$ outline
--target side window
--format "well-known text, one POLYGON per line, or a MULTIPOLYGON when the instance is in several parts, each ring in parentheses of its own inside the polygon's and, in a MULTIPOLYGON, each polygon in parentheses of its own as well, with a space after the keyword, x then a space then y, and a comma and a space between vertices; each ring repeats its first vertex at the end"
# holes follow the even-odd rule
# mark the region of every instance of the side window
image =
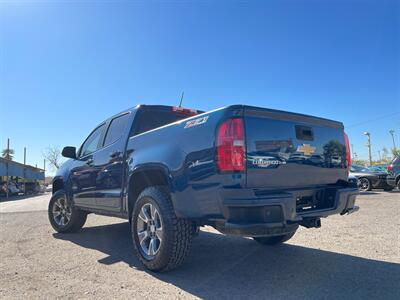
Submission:
POLYGON ((104 145, 108 145, 114 142, 120 138, 126 127, 128 123, 130 114, 129 113, 118 117, 112 120, 107 132, 105 140, 104 145))
POLYGON ((105 124, 103 124, 93 131, 90 136, 89 136, 81 147, 80 156, 85 156, 97 150, 100 146, 100 140, 102 136, 103 132, 105 128, 105 124))

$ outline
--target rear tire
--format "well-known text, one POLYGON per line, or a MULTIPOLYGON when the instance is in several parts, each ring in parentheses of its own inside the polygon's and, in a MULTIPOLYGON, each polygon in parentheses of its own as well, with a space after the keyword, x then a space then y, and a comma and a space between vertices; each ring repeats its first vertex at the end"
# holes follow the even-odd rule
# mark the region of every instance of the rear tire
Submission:
POLYGON ((167 187, 161 186, 153 186, 145 189, 139 196, 136 202, 132 213, 131 222, 132 236, 135 250, 139 259, 147 269, 157 272, 162 272, 171 270, 181 265, 188 254, 190 249, 193 235, 193 225, 190 221, 176 217, 167 187))
POLYGON ((296 231, 292 231, 294 232, 288 234, 276 236, 268 237, 253 237, 254 240, 259 243, 264 245, 268 245, 270 246, 280 244, 285 242, 292 238, 295 235, 296 231))
POLYGON ((86 221, 87 217, 87 213, 76 208, 72 205, 68 199, 64 190, 59 190, 55 192, 50 200, 48 208, 48 215, 50 223, 55 230, 60 233, 71 233, 79 231, 84 225, 86 221))

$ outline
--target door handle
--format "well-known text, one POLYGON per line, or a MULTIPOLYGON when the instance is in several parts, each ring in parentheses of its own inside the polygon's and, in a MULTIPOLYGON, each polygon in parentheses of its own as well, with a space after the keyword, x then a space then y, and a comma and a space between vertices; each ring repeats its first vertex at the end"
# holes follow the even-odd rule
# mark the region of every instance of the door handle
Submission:
POLYGON ((90 159, 86 160, 86 164, 90 165, 91 164, 93 163, 93 159, 92 158, 88 158, 90 159))
POLYGON ((121 152, 117 150, 117 151, 112 152, 110 155, 111 158, 114 158, 120 156, 121 152))

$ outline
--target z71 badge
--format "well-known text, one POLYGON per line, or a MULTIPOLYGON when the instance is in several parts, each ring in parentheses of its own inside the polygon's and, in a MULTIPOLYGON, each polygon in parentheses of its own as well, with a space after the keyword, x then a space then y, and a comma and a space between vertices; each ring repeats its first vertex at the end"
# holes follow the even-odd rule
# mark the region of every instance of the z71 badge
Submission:
POLYGON ((193 120, 187 121, 184 127, 185 129, 188 128, 199 125, 203 124, 207 122, 209 116, 203 116, 205 117, 198 118, 193 120))

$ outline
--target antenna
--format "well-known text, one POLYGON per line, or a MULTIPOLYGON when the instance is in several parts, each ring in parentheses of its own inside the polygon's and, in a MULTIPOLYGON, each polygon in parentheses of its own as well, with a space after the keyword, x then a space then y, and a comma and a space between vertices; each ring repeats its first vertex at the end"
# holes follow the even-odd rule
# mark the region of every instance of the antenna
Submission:
POLYGON ((182 105, 182 103, 184 95, 184 90, 181 95, 180 104, 179 102, 179 107, 183 106, 182 105))

